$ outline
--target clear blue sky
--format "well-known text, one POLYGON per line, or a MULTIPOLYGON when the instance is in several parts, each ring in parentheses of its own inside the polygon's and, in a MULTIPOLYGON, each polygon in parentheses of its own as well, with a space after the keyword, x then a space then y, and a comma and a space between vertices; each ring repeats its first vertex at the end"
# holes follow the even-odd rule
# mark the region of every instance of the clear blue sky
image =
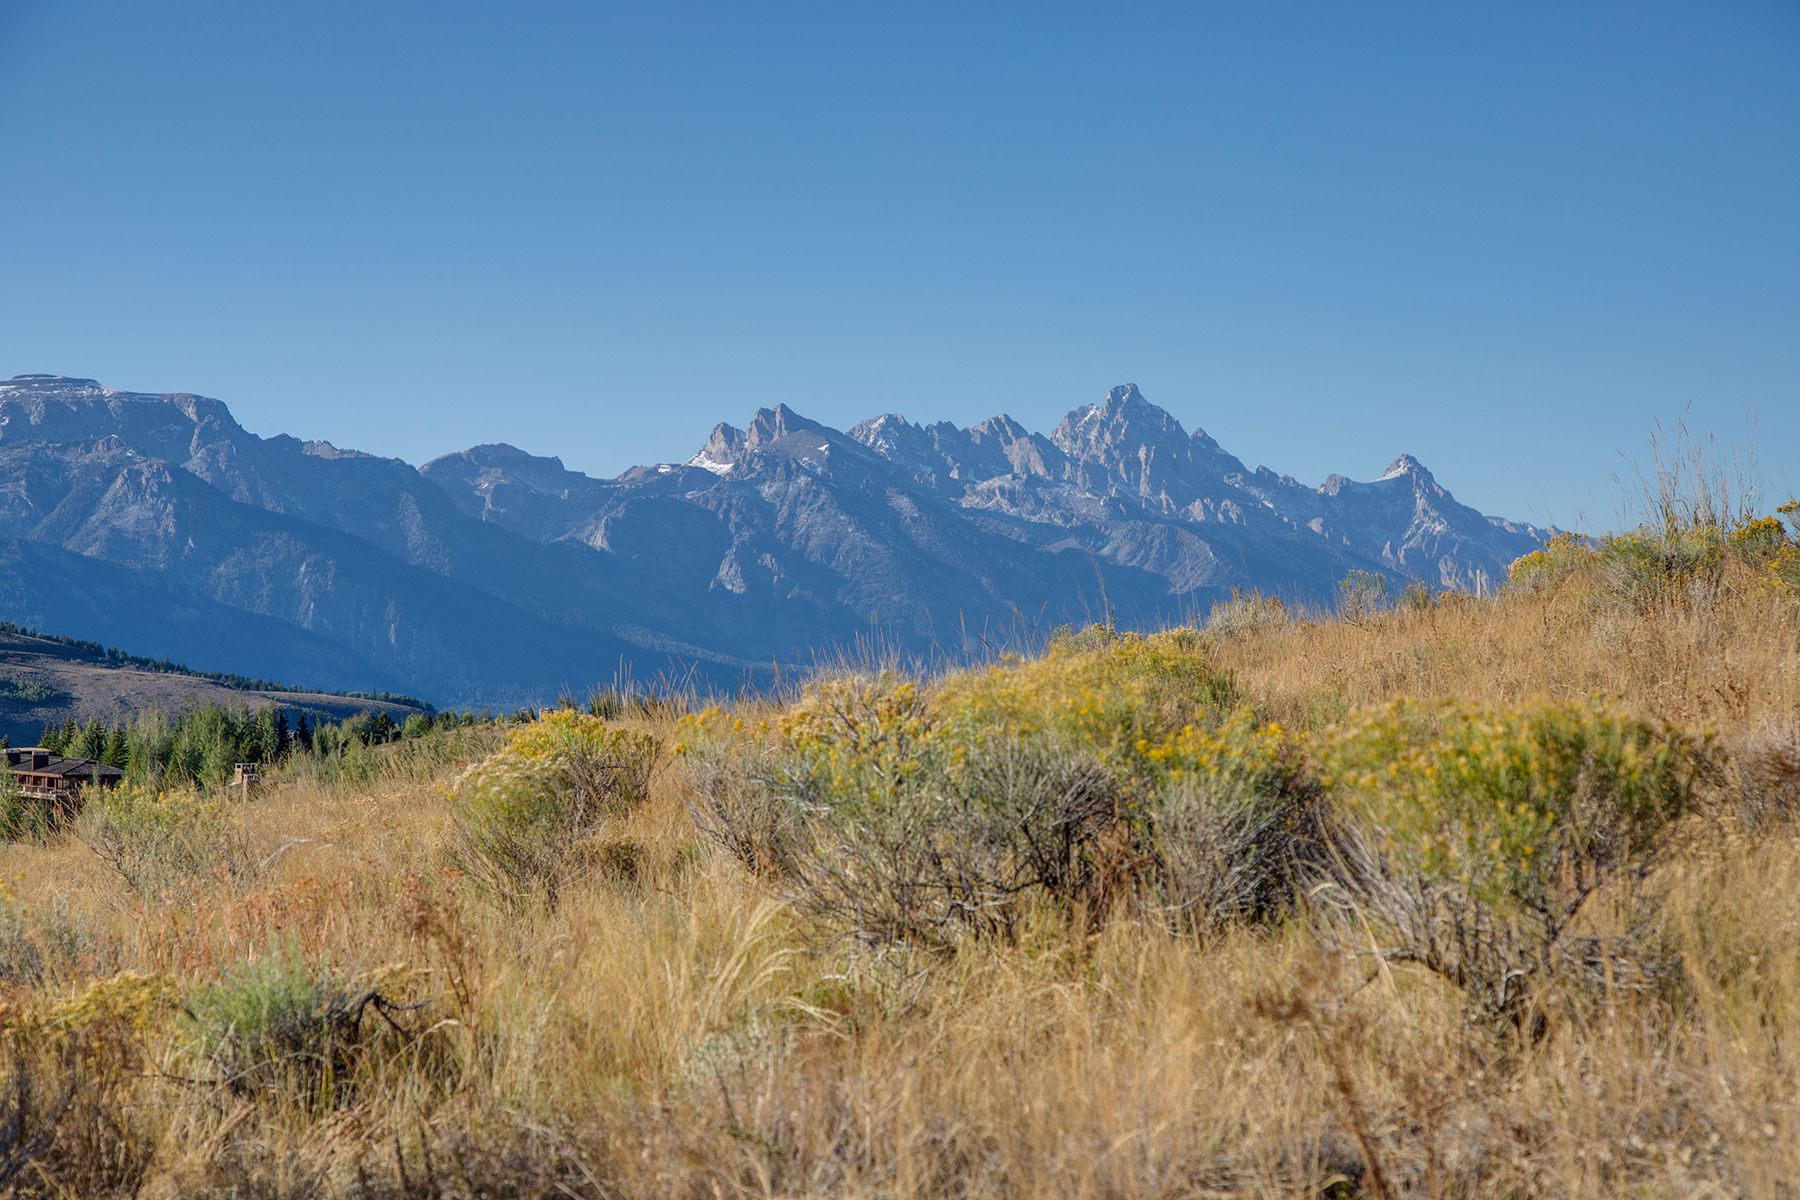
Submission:
POLYGON ((1367 478, 1409 450, 1470 503, 1521 518, 1611 523, 1623 453, 1641 455, 1653 420, 1681 417, 1741 444, 1755 414, 1758 452, 1778 488, 1800 487, 1800 4, 1790 2, 1566 4, 532 4, 0 0, 0 371, 77 373, 136 390, 195 390, 225 399, 253 431, 318 437, 415 461, 481 441, 508 440, 597 474, 692 453, 713 423, 780 400, 837 425, 884 410, 967 423, 1004 409, 1038 428, 1125 380, 1241 455, 1316 482, 1332 470, 1367 478))

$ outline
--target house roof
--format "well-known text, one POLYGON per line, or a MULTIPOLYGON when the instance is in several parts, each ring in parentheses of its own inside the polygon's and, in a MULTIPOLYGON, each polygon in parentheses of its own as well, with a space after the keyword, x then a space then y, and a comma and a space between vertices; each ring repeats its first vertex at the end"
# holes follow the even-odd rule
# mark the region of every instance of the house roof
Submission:
POLYGON ((53 758, 46 769, 51 772, 60 774, 66 777, 75 776, 86 778, 98 777, 105 778, 123 778, 124 772, 118 768, 94 760, 82 758, 53 758))
POLYGON ((124 772, 118 768, 88 758, 72 758, 56 755, 48 755, 43 765, 35 765, 15 752, 8 752, 8 765, 13 772, 85 779, 123 779, 124 772))

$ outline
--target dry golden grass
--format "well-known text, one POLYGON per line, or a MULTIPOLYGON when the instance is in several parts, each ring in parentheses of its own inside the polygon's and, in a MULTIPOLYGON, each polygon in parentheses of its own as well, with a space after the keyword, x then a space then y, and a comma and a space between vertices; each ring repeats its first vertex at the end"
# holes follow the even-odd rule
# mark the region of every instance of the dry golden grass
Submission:
MULTIPOLYGON (((1561 1011, 1537 1037, 1470 1023, 1454 990, 1420 971, 1376 964, 1296 918, 1192 939, 1122 916, 1093 932, 1050 909, 1033 913, 1014 946, 969 940, 945 956, 871 951, 821 937, 762 880, 700 843, 679 769, 662 771, 647 802, 584 849, 593 866, 552 908, 494 905, 447 866, 448 791, 457 763, 351 784, 296 777, 237 811, 246 863, 162 901, 145 900, 72 835, 0 849, 10 929, 0 951, 7 1102, 0 1102, 0 1186, 26 1195, 1035 1197, 1783 1195, 1800 1179, 1800 837, 1780 821, 1759 834, 1715 821, 1650 880, 1682 981, 1672 998, 1619 993, 1561 1011), (293 955, 410 1005, 402 1050, 363 1061, 345 1097, 234 1091, 197 1052, 184 998, 251 962, 293 955), (104 1015, 93 981, 122 979, 159 997, 135 1023, 104 1015), (112 1120, 104 1154, 71 1123, 112 1120), (106 1036, 125 1047, 109 1058, 79 1049, 106 1036), (48 966, 34 977, 28 943, 48 966)), ((1505 702, 1609 694, 1687 726, 1747 732, 1800 713, 1800 605, 1749 585, 1648 615, 1627 613, 1577 579, 1559 589, 1384 615, 1359 625, 1295 622, 1219 640, 1210 650, 1263 712, 1303 728, 1397 697, 1505 702)))
POLYGON ((1399 698, 1501 704, 1531 700, 1565 700, 1597 695, 1622 697, 1632 707, 1685 724, 1745 728, 1773 715, 1790 717, 1800 709, 1800 608, 1746 570, 1733 574, 1698 598, 1642 612, 1618 602, 1593 578, 1579 575, 1538 589, 1509 592, 1490 602, 1449 595, 1428 607, 1387 612, 1362 622, 1296 621, 1252 630, 1217 643, 1216 662, 1235 672, 1268 713, 1296 727, 1330 722, 1357 708, 1399 698))

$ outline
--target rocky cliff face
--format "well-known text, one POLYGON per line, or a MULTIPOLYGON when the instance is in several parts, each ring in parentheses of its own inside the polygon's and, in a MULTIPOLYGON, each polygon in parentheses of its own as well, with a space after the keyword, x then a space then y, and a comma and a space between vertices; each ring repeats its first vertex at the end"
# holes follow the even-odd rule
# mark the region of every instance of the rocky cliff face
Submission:
POLYGON ((0 545, 22 577, 0 591, 0 616, 209 666, 335 687, 410 689, 445 702, 520 702, 629 675, 732 687, 849 647, 951 655, 1035 636, 1058 624, 1104 618, 1144 625, 1191 617, 1239 587, 1325 605, 1346 569, 1374 570, 1401 584, 1483 591, 1549 532, 1484 516, 1457 502, 1420 463, 1404 455, 1377 481, 1333 477, 1316 489, 1242 462, 1126 385, 1071 413, 1047 436, 1000 415, 966 428, 880 416, 841 433, 782 406, 757 412, 743 429, 721 423, 693 456, 599 481, 508 445, 483 445, 415 467, 321 443, 248 434, 220 402, 196 396, 131 394, 80 379, 22 375, 0 385, 0 545), (84 576, 122 599, 114 605, 80 601, 84 576), (194 644, 197 625, 218 631, 210 652, 194 644))

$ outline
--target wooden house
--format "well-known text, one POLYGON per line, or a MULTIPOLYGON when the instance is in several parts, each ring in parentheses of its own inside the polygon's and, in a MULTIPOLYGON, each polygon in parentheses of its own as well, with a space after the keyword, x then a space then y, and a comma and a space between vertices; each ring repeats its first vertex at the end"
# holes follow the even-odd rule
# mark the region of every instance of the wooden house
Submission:
POLYGON ((64 757, 38 747, 6 749, 7 767, 21 796, 39 800, 57 812, 66 815, 79 808, 79 793, 88 786, 113 787, 123 781, 124 771, 92 759, 64 757))

